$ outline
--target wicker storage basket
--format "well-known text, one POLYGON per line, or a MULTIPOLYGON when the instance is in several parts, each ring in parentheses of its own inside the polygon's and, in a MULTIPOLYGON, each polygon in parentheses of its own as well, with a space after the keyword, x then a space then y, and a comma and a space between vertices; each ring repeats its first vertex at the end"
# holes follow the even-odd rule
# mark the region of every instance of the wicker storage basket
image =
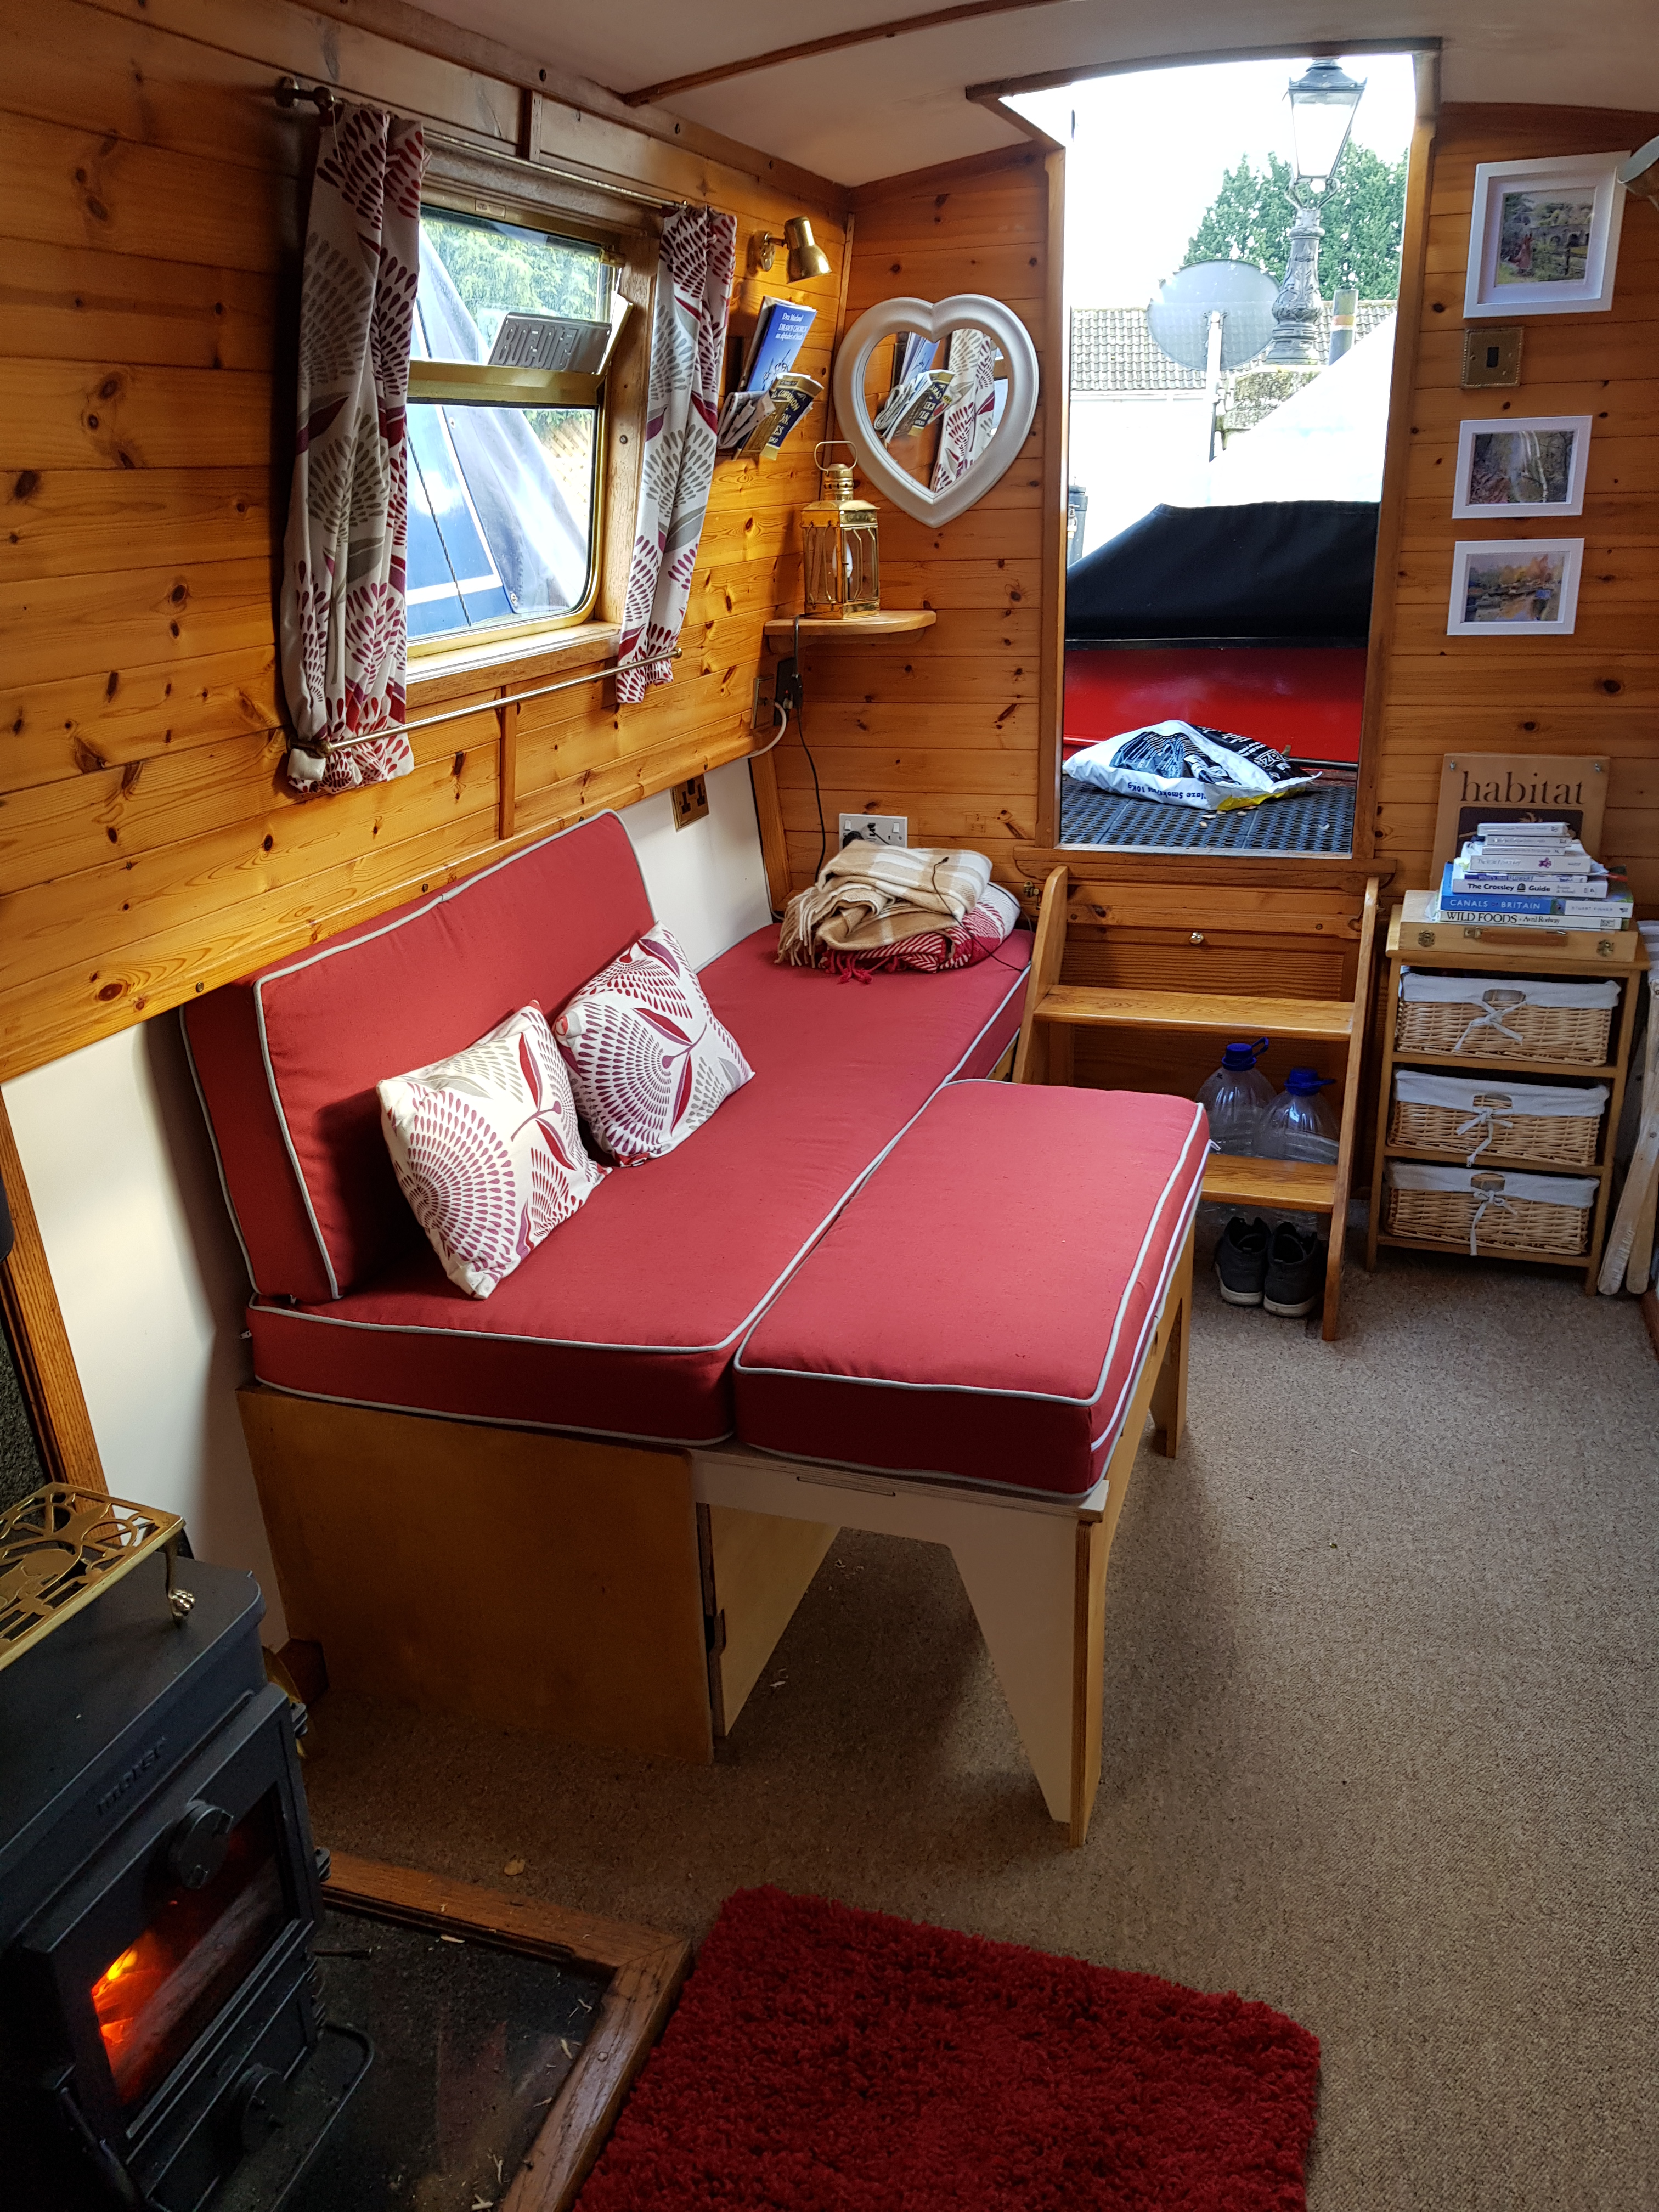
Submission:
POLYGON ((1462 1249, 1475 1255, 1486 1249, 1526 1249, 1573 1258, 1587 1253, 1598 1185, 1594 1178, 1558 1178, 1522 1172, 1435 1167, 1390 1161, 1385 1174, 1385 1226, 1388 1233, 1462 1249))
POLYGON ((1399 1053, 1466 1054, 1474 1058, 1518 1057, 1601 1065, 1607 1062, 1613 1010, 1617 1004, 1619 986, 1613 981, 1578 982, 1544 978, 1432 975, 1407 968, 1401 972, 1395 1045, 1399 1053))
POLYGON ((1471 1167, 1490 1156, 1566 1168, 1594 1166, 1599 1131, 1608 1094, 1606 1085, 1530 1085, 1490 1078, 1439 1077, 1413 1069, 1396 1068, 1388 1142, 1427 1152, 1459 1153, 1471 1167))

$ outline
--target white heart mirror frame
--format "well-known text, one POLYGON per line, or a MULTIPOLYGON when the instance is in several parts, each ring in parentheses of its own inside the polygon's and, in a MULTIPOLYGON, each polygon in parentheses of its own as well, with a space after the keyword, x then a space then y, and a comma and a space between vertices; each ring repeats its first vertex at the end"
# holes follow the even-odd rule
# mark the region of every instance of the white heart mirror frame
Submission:
POLYGON ((836 357, 833 376, 833 396, 840 434, 852 446, 866 481, 913 520, 939 525, 947 523, 982 497, 1012 465, 1029 433, 1038 397, 1039 366, 1035 347, 1023 323, 1005 304, 984 295, 958 295, 934 303, 915 298, 890 299, 866 311, 847 332, 836 357), (876 434, 865 398, 866 369, 870 356, 881 340, 910 331, 939 340, 954 329, 978 328, 997 341, 1008 368, 1008 391, 1001 418, 988 444, 956 482, 937 494, 897 467, 876 434))

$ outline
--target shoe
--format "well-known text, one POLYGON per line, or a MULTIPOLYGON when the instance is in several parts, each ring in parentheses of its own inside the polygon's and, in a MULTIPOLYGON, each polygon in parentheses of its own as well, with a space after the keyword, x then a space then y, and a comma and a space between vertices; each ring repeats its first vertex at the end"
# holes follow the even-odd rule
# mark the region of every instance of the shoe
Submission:
POLYGON ((1257 1306, 1262 1304, 1268 1260, 1269 1237, 1266 1223, 1259 1218, 1250 1222, 1237 1214, 1231 1218, 1216 1248, 1214 1267, 1223 1301, 1234 1305, 1257 1306))
POLYGON ((1321 1300, 1327 1247, 1314 1236, 1283 1223, 1274 1232, 1267 1257, 1262 1300, 1266 1311, 1282 1317, 1298 1318, 1310 1314, 1321 1300))

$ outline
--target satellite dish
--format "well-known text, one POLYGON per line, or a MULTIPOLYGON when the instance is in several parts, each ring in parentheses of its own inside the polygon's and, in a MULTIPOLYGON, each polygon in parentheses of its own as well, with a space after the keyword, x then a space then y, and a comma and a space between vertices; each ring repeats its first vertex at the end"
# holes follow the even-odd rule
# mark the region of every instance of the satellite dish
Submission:
POLYGON ((1280 286, 1266 269, 1241 260, 1211 261, 1185 268, 1164 282, 1147 308, 1148 328, 1161 349, 1179 365, 1201 374, 1207 368, 1210 316, 1217 313, 1223 318, 1221 368, 1225 371, 1244 366, 1266 349, 1274 332, 1273 310, 1280 286))

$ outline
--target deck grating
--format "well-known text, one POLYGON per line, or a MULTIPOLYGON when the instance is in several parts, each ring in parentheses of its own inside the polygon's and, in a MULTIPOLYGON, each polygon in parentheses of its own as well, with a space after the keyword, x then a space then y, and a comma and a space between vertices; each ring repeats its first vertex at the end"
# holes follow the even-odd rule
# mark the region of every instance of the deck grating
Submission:
POLYGON ((1217 813, 1105 793, 1061 776, 1060 839, 1061 846, 1102 846, 1144 850, 1243 852, 1347 856, 1352 852, 1356 793, 1353 784, 1332 785, 1237 812, 1217 813))

